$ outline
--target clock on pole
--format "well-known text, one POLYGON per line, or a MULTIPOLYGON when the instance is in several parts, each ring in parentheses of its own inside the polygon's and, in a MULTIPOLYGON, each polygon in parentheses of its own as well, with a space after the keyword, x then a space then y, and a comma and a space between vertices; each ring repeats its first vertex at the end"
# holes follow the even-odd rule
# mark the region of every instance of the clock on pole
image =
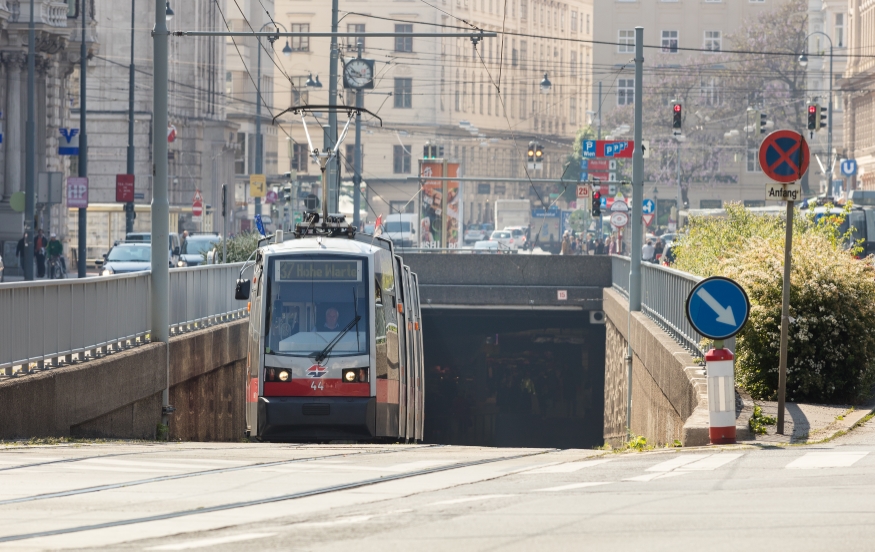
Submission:
POLYGON ((359 58, 353 58, 346 62, 344 66, 343 75, 344 87, 358 90, 374 88, 374 60, 359 58))

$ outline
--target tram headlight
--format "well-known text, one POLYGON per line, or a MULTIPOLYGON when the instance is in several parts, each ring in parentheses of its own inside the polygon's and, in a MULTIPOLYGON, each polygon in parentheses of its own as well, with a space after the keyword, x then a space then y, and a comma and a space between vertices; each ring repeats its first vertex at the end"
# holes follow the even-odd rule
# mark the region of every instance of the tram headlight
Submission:
POLYGON ((357 374, 355 370, 345 370, 343 374, 343 378, 345 382, 354 383, 357 379, 357 374))
POLYGON ((279 381, 284 382, 288 381, 290 379, 290 375, 288 371, 286 370, 282 370, 278 373, 278 377, 279 381))
POLYGON ((368 368, 356 368, 354 369, 344 369, 342 372, 342 380, 347 383, 368 383, 368 368))

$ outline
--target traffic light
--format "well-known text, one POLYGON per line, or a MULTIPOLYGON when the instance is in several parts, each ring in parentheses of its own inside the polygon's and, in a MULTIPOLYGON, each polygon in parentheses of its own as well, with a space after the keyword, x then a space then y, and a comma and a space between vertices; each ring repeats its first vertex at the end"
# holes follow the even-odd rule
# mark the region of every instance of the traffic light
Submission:
POLYGON ((816 104, 808 104, 808 110, 807 129, 815 131, 819 129, 820 118, 819 117, 819 106, 816 104))
POLYGON ((534 155, 535 159, 535 162, 538 166, 543 160, 543 148, 540 144, 536 144, 535 147, 534 155))
POLYGON ((535 145, 533 141, 532 141, 528 143, 527 155, 527 159, 528 163, 533 164, 535 160, 535 145))
POLYGON ((682 129, 682 105, 679 103, 675 103, 673 106, 673 110, 672 129, 678 131, 682 129))
POLYGON ((423 147, 423 159, 427 160, 430 159, 437 159, 438 157, 439 149, 437 145, 426 143, 423 147))
POLYGON ((594 191, 592 194, 592 209, 591 213, 593 217, 597 217, 601 216, 601 195, 600 191, 594 191))
POLYGON ((763 113, 760 113, 760 134, 764 134, 766 133, 767 125, 767 114, 763 113))
POLYGON ((819 107, 819 128, 822 128, 828 126, 828 107, 819 107))

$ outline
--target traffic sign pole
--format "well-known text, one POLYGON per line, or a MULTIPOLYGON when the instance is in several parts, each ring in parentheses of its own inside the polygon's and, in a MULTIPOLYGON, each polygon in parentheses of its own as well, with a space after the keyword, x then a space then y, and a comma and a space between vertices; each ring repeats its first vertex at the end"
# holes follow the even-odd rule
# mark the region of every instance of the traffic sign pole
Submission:
POLYGON ((786 224, 782 300, 780 351, 778 391, 777 433, 784 435, 784 415, 786 395, 787 361, 788 351, 789 316, 790 281, 792 256, 792 241, 794 206, 794 201, 787 201, 786 210, 786 224))
POLYGON ((734 356, 732 352, 724 348, 722 340, 714 342, 714 347, 706 353, 705 358, 707 374, 707 383, 709 407, 709 436, 711 444, 736 444, 736 429, 734 373, 734 356))

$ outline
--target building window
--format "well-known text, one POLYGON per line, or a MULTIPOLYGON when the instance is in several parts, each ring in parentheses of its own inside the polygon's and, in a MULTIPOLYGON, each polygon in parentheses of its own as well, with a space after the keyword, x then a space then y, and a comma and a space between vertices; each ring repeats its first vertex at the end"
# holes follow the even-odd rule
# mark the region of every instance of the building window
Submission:
POLYGON ((844 47, 844 13, 839 13, 835 14, 835 18, 834 39, 837 47, 840 48, 844 47))
POLYGON ((293 169, 300 173, 307 173, 308 163, 308 153, 306 144, 296 144, 293 145, 291 164, 293 169))
POLYGON ((402 201, 390 201, 390 213, 414 213, 416 205, 413 201, 402 201))
MULTIPOLYGON (((365 41, 365 37, 346 37, 346 49, 350 51, 357 52, 357 43, 361 42, 364 49, 365 41)), ((361 33, 365 32, 365 24, 359 24, 347 24, 347 32, 354 33, 361 33)))
POLYGON ((667 53, 678 53, 678 31, 674 30, 663 30, 661 33, 662 37, 661 40, 662 52, 667 53))
POLYGON ((520 18, 524 20, 527 19, 528 15, 528 0, 520 0, 520 18))
POLYGON ((354 163, 354 156, 355 144, 345 144, 344 165, 344 170, 351 174, 355 174, 354 163))
POLYGON ((709 51, 716 52, 720 51, 722 48, 722 40, 720 31, 704 31, 704 49, 709 51))
POLYGON ((394 107, 399 108, 412 108, 412 78, 394 78, 394 107))
MULTIPOLYGON (((395 52, 413 52, 412 41, 412 37, 403 37, 399 36, 395 38, 395 52)), ((413 33, 413 28, 412 24, 395 24, 395 33, 413 33)))
POLYGON ((744 200, 743 203, 744 207, 748 208, 755 207, 766 207, 765 200, 744 200))
POLYGON ((571 31, 576 33, 578 30, 578 12, 576 11, 572 11, 571 13, 571 17, 570 21, 571 31))
POLYGON ((590 34, 590 14, 586 14, 586 34, 590 34))
POLYGON ((292 91, 292 105, 296 106, 307 105, 309 98, 309 91, 305 90, 301 90, 295 87, 292 91))
POLYGON ((521 119, 525 119, 527 115, 526 105, 527 101, 526 96, 526 91, 524 87, 520 92, 519 99, 519 116, 521 119))
POLYGON ((617 79, 617 105, 632 105, 634 102, 634 79, 617 79))
POLYGON ((747 172, 762 172, 759 162, 758 148, 748 148, 746 158, 746 168, 747 172))
POLYGON ((506 184, 500 183, 502 184, 496 183, 494 186, 494 193, 497 194, 502 194, 502 195, 506 193, 506 184))
MULTIPOLYGON (((290 43, 292 51, 303 52, 309 51, 309 37, 305 36, 293 36, 290 43)), ((295 33, 309 33, 310 31, 309 24, 291 24, 290 32, 295 33)))
POLYGON ((618 53, 634 53, 635 49, 635 30, 618 30, 618 53))
POLYGON ((411 154, 404 146, 396 145, 393 148, 393 172, 396 174, 409 174, 411 171, 411 154))
POLYGON ((722 208, 722 199, 701 199, 700 202, 700 209, 718 209, 722 208))
POLYGON ((570 65, 570 76, 577 76, 577 52, 572 50, 570 53, 570 57, 569 61, 570 65))
POLYGON ((477 193, 480 194, 487 195, 491 193, 491 184, 487 183, 478 183, 477 186, 477 193))
POLYGON ((527 55, 527 41, 521 39, 520 44, 519 57, 520 61, 520 65, 521 69, 526 69, 527 55))
POLYGON ((570 121, 573 125, 577 125, 577 109, 576 98, 571 97, 573 98, 569 98, 569 117, 570 121))
POLYGON ((711 77, 701 81, 700 92, 702 100, 707 106, 718 106, 722 105, 722 96, 720 83, 719 79, 715 77, 711 77))

